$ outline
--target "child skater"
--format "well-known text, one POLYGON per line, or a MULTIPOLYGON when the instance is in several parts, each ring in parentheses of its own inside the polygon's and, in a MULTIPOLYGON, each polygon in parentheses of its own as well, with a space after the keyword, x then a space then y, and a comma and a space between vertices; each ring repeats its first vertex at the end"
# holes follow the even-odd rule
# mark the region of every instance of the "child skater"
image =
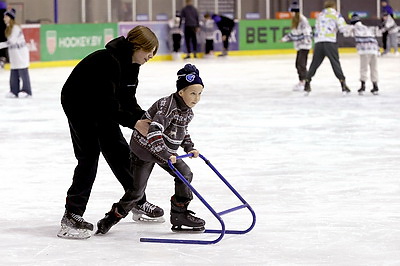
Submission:
POLYGON ((9 58, 11 70, 10 75, 10 92, 5 96, 8 98, 28 98, 32 96, 30 80, 28 69, 29 65, 29 50, 26 44, 24 36, 21 27, 15 23, 15 19, 16 13, 15 9, 10 9, 4 13, 4 21, 6 25, 5 35, 8 41, 0 43, 0 49, 3 48, 8 47, 9 58), (22 81, 22 88, 20 88, 20 78, 22 81))
POLYGON ((204 16, 205 19, 203 28, 204 28, 206 42, 205 47, 205 54, 206 56, 210 56, 213 54, 214 46, 214 19, 213 21, 209 13, 206 13, 204 16))
POLYGON ((392 47, 394 50, 394 54, 397 55, 399 54, 398 49, 398 41, 397 37, 398 29, 397 25, 394 19, 386 12, 384 12, 382 18, 383 20, 381 29, 383 33, 387 33, 387 39, 386 48, 383 53, 382 55, 384 55, 390 53, 392 47))
POLYGON ((372 94, 377 95, 379 90, 377 82, 378 82, 378 75, 377 58, 379 54, 379 46, 377 41, 373 34, 367 26, 363 25, 358 14, 354 13, 351 18, 351 24, 353 25, 350 31, 350 33, 355 39, 357 51, 360 56, 360 75, 361 87, 358 91, 359 95, 363 95, 365 91, 365 83, 367 79, 368 68, 369 66, 371 80, 373 85, 373 89, 371 91, 372 94))
POLYGON ((283 37, 281 41, 286 42, 293 41, 295 50, 297 50, 296 61, 295 65, 296 67, 299 79, 299 83, 294 86, 293 91, 303 91, 306 77, 307 73, 307 62, 309 50, 311 49, 312 43, 312 29, 306 17, 300 13, 300 9, 297 2, 293 2, 289 9, 292 14, 292 19, 291 32, 283 37))
POLYGON ((201 94, 203 90, 203 83, 196 66, 187 63, 184 67, 177 72, 178 78, 176 83, 177 91, 169 96, 162 98, 153 104, 144 115, 143 118, 151 120, 147 136, 135 129, 132 134, 130 143, 131 151, 133 173, 135 177, 134 189, 126 191, 123 197, 118 202, 113 204, 111 209, 97 224, 98 229, 96 234, 104 234, 108 232, 110 228, 126 216, 138 200, 142 198, 150 175, 155 164, 157 164, 174 177, 175 187, 175 192, 171 199, 171 204, 170 221, 172 225, 172 231, 204 231, 205 221, 192 215, 192 211, 188 210, 188 206, 193 197, 191 190, 175 175, 168 165, 168 159, 172 162, 178 171, 191 183, 193 175, 188 165, 182 160, 176 160, 177 152, 180 145, 186 153, 191 153, 196 158, 199 154, 194 145, 187 130, 188 126, 194 115, 192 109, 200 100, 201 94), (189 227, 191 228, 182 228, 182 226, 189 227))
POLYGON ((180 22, 180 17, 177 13, 177 15, 169 21, 170 35, 171 33, 173 48, 173 60, 178 60, 179 58, 179 54, 181 47, 181 41, 183 33, 180 27, 179 28, 180 22))

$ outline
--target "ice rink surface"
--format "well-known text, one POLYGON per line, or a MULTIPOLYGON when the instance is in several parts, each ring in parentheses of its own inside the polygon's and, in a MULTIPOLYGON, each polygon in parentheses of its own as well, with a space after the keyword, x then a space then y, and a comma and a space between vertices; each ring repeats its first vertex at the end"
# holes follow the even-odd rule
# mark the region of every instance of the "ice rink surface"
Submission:
MULTIPOLYGON (((173 192, 173 179, 156 166, 146 191, 150 201, 164 208, 166 221, 162 224, 134 223, 129 215, 104 236, 93 236, 87 240, 66 240, 56 237, 64 210, 65 193, 70 186, 75 163, 67 122, 59 102, 60 90, 72 68, 30 69, 34 97, 30 99, 8 99, 0 96, 0 265, 304 265, 400 265, 400 58, 392 56, 379 58, 380 96, 374 96, 369 93, 371 82, 367 83, 368 94, 359 97, 356 92, 359 87, 359 57, 355 54, 341 54, 341 62, 352 94, 344 97, 327 58, 318 70, 311 85, 313 90, 309 97, 291 90, 297 79, 293 55, 279 56, 236 57, 190 60, 199 68, 205 87, 201 102, 194 108, 195 116, 189 129, 196 146, 230 182, 255 210, 258 220, 253 230, 246 235, 227 235, 216 245, 196 245, 143 243, 138 240, 142 237, 200 239, 215 240, 214 234, 178 234, 171 232, 169 220, 169 199, 173 192)), ((142 108, 147 109, 154 101, 175 91, 176 71, 184 65, 184 61, 175 62, 151 62, 142 66, 137 97, 142 108)), ((98 173, 84 218, 95 225, 122 195, 123 190, 101 156, 98 173)), ((237 205, 238 201, 200 159, 187 160, 194 173, 193 185, 218 212, 237 205)), ((222 216, 228 229, 243 229, 248 227, 251 221, 250 213, 245 209, 222 216)), ((189 206, 198 216, 205 219, 209 229, 219 229, 219 223, 196 197, 189 206)), ((3 69, 0 73, 0 94, 5 95, 9 89, 9 71, 3 69)), ((130 129, 123 128, 126 139, 130 138, 130 129)))

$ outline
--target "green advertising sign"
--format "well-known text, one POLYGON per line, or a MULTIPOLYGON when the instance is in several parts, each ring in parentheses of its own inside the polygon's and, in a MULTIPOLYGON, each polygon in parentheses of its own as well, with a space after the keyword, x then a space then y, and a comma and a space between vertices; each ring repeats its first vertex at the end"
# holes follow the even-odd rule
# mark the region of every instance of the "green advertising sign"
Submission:
POLYGON ((102 24, 69 24, 41 25, 40 31, 41 47, 41 60, 44 61, 70 60, 77 59, 81 59, 93 51, 104 48, 106 43, 117 36, 118 32, 117 23, 104 23, 102 24))
MULTIPOLYGON (((239 24, 239 44, 240 50, 256 50, 279 49, 286 49, 293 48, 293 43, 284 43, 280 42, 283 36, 287 34, 291 31, 291 20, 242 20, 239 24)), ((314 25, 315 20, 309 20, 310 24, 314 25)))

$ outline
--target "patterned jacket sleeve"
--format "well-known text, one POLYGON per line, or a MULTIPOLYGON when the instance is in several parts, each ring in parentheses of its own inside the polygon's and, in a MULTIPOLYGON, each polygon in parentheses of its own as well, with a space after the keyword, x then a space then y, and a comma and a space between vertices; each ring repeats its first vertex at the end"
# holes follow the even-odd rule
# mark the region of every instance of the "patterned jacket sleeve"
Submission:
POLYGON ((149 129, 147 136, 148 142, 151 147, 151 153, 158 157, 161 161, 167 162, 169 158, 172 154, 168 152, 168 151, 163 139, 163 133, 165 129, 170 123, 172 119, 171 107, 172 103, 171 99, 163 98, 158 101, 145 113, 146 117, 152 120, 149 129), (149 115, 149 112, 154 112, 154 115, 149 115))
POLYGON ((194 144, 191 139, 190 135, 187 130, 187 127, 186 129, 186 133, 182 143, 181 146, 184 150, 187 153, 193 150, 194 148, 194 144))

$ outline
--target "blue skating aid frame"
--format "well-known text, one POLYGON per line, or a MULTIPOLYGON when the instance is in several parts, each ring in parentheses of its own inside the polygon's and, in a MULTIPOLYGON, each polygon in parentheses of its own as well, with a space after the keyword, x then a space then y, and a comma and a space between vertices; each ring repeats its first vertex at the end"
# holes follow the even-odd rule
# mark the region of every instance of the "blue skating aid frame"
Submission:
MULTIPOLYGON (((251 207, 242 197, 230 184, 219 172, 210 162, 207 158, 200 154, 199 156, 217 175, 225 184, 236 196, 243 204, 217 213, 200 194, 184 177, 173 165, 169 160, 168 165, 173 171, 191 190, 211 212, 218 220, 221 225, 221 229, 216 230, 214 229, 206 229, 203 233, 214 233, 219 234, 219 237, 214 240, 191 240, 173 239, 151 238, 140 238, 140 242, 166 243, 185 244, 204 244, 204 245, 217 243, 223 238, 225 234, 243 234, 247 233, 252 230, 255 225, 256 221, 256 216, 254 211, 251 207), (247 229, 243 230, 225 230, 225 224, 221 216, 238 210, 242 209, 247 208, 250 212, 252 216, 252 223, 247 229)), ((185 154, 187 155, 177 156, 177 160, 193 156, 193 154, 185 154)))

